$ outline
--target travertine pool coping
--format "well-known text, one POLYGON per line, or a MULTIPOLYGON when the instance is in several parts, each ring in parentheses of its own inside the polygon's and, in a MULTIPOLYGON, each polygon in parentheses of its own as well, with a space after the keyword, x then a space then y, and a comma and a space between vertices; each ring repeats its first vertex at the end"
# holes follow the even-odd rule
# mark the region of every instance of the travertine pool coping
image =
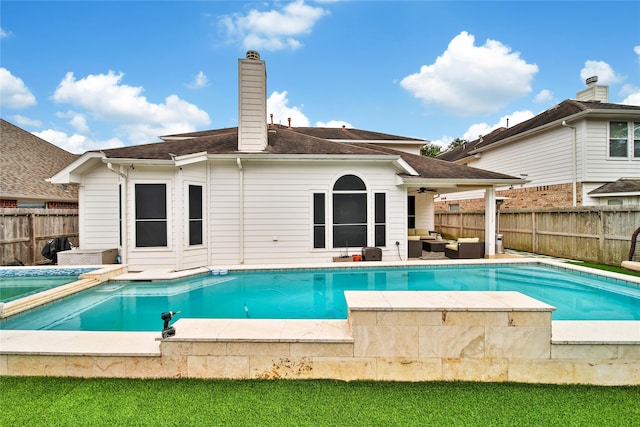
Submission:
MULTIPOLYGON (((173 342, 195 343, 200 342, 327 343, 342 345, 353 343, 353 333, 349 319, 324 320, 198 319, 183 318, 173 323, 177 331, 176 336, 163 341, 159 332, 109 332, 0 330, 0 372, 7 372, 9 355, 42 356, 157 357, 163 357, 162 343, 173 342)), ((517 311, 520 306, 531 312, 552 310, 550 306, 518 292, 394 291, 346 291, 350 312, 410 312, 416 308, 465 312, 484 311, 517 311)), ((551 345, 592 345, 607 346, 621 345, 637 349, 640 344, 640 321, 551 321, 551 345)), ((510 260, 472 260, 445 262, 421 261, 408 263, 358 263, 360 268, 370 264, 378 266, 495 263, 514 262, 510 260)), ((165 280, 173 275, 184 278, 185 272, 156 271, 118 275, 117 280, 130 280, 134 277, 144 280, 165 280)), ((555 262, 537 259, 517 259, 518 263, 527 262, 544 263, 594 274, 591 270, 555 262)), ((640 279, 606 272, 604 275, 640 285, 640 279)), ((242 266, 228 270, 287 268, 282 266, 242 266)), ((200 274, 202 269, 191 269, 189 274, 200 274)), ((339 267, 334 264, 327 264, 327 268, 339 267)), ((307 268, 324 268, 315 264, 307 268)), ((634 369, 632 365, 626 365, 626 369, 634 369)))

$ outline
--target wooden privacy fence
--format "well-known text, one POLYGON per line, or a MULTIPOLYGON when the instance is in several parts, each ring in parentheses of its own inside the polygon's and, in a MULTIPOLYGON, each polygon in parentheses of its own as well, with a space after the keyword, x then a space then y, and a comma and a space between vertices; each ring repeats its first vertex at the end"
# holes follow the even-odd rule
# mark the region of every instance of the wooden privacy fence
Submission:
MULTIPOLYGON (((505 248, 564 258, 618 266, 628 257, 632 234, 640 224, 640 206, 628 207, 593 206, 561 209, 518 209, 500 210, 497 219, 498 233, 503 234, 503 244, 505 248)), ((451 238, 466 237, 477 237, 484 238, 484 210, 470 212, 435 212, 435 228, 442 234, 451 238)))
POLYGON ((26 265, 33 265, 49 263, 50 261, 41 255, 41 249, 48 240, 55 237, 67 236, 73 245, 78 246, 78 210, 54 209, 0 209, 0 265, 15 265, 18 261, 26 265))

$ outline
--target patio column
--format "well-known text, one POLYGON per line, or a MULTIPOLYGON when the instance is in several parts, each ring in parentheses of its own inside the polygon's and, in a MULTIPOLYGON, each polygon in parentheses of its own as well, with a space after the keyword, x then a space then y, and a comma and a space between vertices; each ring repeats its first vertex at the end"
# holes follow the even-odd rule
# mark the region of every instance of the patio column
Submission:
POLYGON ((496 216, 497 212, 496 203, 496 192, 494 187, 488 187, 485 192, 485 253, 487 257, 493 257, 496 253, 496 246, 495 242, 496 234, 496 216))
POLYGON ((432 193, 427 193, 423 194, 416 194, 415 199, 415 228, 418 229, 435 230, 435 207, 432 193))

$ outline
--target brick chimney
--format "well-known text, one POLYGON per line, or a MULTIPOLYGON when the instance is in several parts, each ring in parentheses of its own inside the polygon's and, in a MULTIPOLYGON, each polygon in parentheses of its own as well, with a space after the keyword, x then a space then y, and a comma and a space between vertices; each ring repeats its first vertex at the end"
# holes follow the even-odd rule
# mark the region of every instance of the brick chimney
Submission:
POLYGON ((246 52, 246 59, 238 59, 239 67, 239 113, 238 136, 238 150, 246 152, 260 152, 266 149, 268 142, 267 138, 266 83, 266 67, 265 62, 260 60, 260 56, 258 52, 251 50, 246 52))
POLYGON ((598 78, 597 76, 593 76, 586 79, 587 88, 581 91, 576 94, 576 100, 584 102, 597 102, 608 103, 608 94, 609 86, 597 85, 598 78))

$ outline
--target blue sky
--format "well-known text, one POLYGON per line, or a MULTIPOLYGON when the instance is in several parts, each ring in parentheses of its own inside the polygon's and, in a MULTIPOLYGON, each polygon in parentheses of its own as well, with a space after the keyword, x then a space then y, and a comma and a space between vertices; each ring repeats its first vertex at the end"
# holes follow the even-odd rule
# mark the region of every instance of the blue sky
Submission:
POLYGON ((267 65, 268 111, 283 125, 291 117, 293 126, 346 126, 398 135, 423 138, 444 146, 457 137, 472 140, 500 126, 516 124, 566 99, 574 99, 587 77, 597 74, 600 84, 609 85, 609 102, 640 105, 640 2, 636 1, 496 1, 234 1, 43 1, 0 1, 0 117, 74 153, 158 141, 157 135, 237 126, 237 61, 250 49, 257 50, 267 65))

